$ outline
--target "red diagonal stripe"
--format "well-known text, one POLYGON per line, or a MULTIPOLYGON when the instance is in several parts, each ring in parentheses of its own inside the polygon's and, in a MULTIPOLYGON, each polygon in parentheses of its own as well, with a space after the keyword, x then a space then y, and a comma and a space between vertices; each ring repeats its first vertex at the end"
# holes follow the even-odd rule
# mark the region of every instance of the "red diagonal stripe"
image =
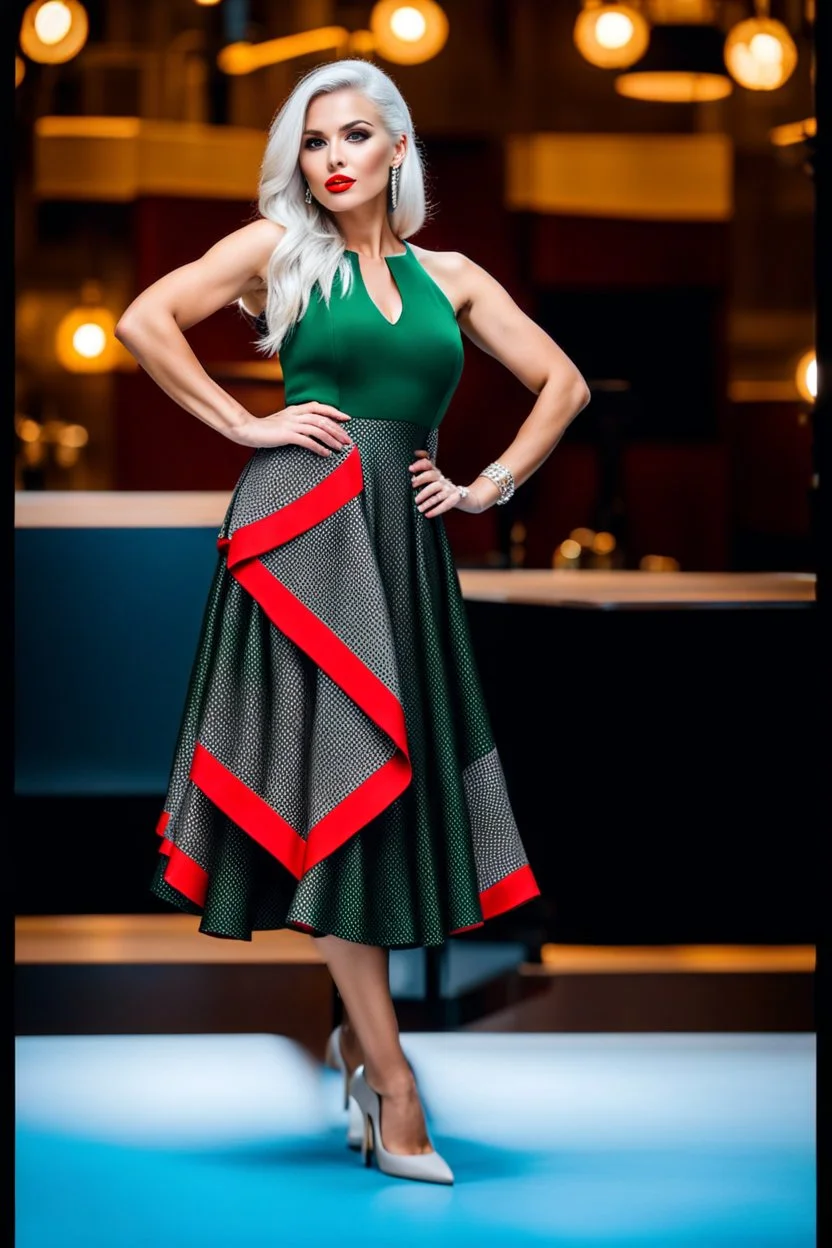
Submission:
POLYGON ((304 495, 262 519, 241 527, 235 531, 230 539, 223 539, 217 544, 228 552, 226 556, 229 568, 233 570, 237 565, 278 547, 327 518, 347 502, 360 493, 363 487, 363 477, 361 461, 357 448, 353 448, 336 469, 304 495))
POLYGON ((201 744, 197 742, 190 770, 190 778, 212 802, 287 867, 297 879, 302 874, 305 845, 303 838, 264 800, 235 775, 201 744))

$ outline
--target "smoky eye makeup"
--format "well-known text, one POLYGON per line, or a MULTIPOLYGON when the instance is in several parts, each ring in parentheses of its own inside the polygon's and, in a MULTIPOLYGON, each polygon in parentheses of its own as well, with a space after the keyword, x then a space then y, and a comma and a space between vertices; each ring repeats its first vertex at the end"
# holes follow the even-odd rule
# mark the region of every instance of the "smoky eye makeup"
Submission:
MULTIPOLYGON (((369 132, 361 130, 351 130, 346 137, 349 141, 354 136, 359 136, 361 140, 367 139, 371 137, 369 132)), ((324 141, 317 136, 311 136, 304 140, 304 147, 310 150, 317 150, 309 146, 313 143, 324 141)))

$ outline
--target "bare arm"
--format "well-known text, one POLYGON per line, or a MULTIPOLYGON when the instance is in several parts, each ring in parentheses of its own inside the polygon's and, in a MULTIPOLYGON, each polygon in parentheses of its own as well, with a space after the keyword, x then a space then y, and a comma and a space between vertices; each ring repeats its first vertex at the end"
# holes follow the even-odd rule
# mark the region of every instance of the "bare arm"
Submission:
MULTIPOLYGON (((481 267, 458 253, 452 253, 447 259, 457 288, 463 295, 463 306, 459 316, 460 327, 475 345, 504 364, 537 398, 529 415, 520 426, 510 444, 497 458, 510 469, 518 486, 528 479, 548 458, 572 420, 590 402, 590 392, 580 371, 550 336, 522 311, 503 287, 481 267)), ((462 510, 477 512, 485 510, 495 503, 499 495, 498 487, 487 478, 478 477, 470 484, 468 499, 461 500, 455 495, 423 511, 429 517, 456 505, 462 510)), ((429 485, 416 496, 421 504, 444 491, 429 470, 421 479, 435 484, 428 494, 429 485)))
POLYGON ((248 446, 281 445, 291 441, 326 454, 315 438, 333 447, 347 440, 343 429, 335 422, 348 417, 326 404, 306 403, 267 417, 256 418, 207 374, 188 343, 184 332, 221 308, 262 288, 270 257, 285 228, 262 218, 217 241, 201 258, 172 271, 144 290, 124 311, 114 333, 158 385, 184 409, 232 441, 248 446))

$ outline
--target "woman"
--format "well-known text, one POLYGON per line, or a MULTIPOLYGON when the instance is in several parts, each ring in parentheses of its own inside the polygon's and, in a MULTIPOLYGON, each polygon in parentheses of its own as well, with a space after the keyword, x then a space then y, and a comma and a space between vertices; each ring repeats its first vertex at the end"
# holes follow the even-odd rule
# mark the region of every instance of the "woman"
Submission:
POLYGON ((448 1183, 453 1174, 429 1141, 414 1076, 402 1050, 388 982, 388 949, 433 945, 539 894, 516 828, 473 659, 460 588, 441 517, 454 507, 476 515, 504 502, 543 463, 590 394, 575 365, 483 269, 460 253, 435 253, 405 242, 426 220, 423 167, 407 106, 391 78, 369 61, 343 60, 319 67, 301 79, 272 122, 258 188, 260 217, 142 292, 120 318, 116 334, 168 396, 223 436, 254 451, 234 490, 218 540, 220 554, 206 609, 159 830, 162 850, 152 887, 157 896, 201 918, 200 932, 249 940, 254 929, 290 927, 311 933, 329 967, 345 1010, 327 1051, 361 1113, 360 1143, 386 1173, 448 1183), (464 486, 451 482, 437 465, 437 431, 461 375, 463 355, 461 332, 508 367, 537 399, 505 452, 464 486), (287 407, 256 419, 208 376, 188 346, 183 331, 234 301, 259 320, 261 351, 280 354, 287 407))

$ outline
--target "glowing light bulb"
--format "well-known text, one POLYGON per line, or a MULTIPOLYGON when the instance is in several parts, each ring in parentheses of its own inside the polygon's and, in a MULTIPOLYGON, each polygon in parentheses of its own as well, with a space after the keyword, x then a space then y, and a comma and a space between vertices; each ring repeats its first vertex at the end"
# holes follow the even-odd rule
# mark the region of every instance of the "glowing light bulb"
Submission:
POLYGON ((769 33, 759 33, 754 35, 749 44, 749 50, 753 59, 757 61, 761 66, 780 66, 783 60, 783 48, 780 42, 769 33))
POLYGON ((374 45, 374 53, 397 64, 419 64, 431 59, 441 51, 447 41, 449 30, 449 21, 441 5, 434 0, 412 0, 408 5, 395 0, 376 0, 370 14, 369 25, 374 45))
POLYGON ((19 31, 20 50, 29 60, 42 64, 61 64, 70 60, 79 53, 85 44, 89 33, 89 18, 81 0, 31 0, 23 13, 19 31))
POLYGON ((625 47, 632 38, 635 32, 634 23, 626 13, 613 11, 600 14, 595 25, 595 37, 598 43, 605 49, 617 49, 625 47))
POLYGON ((395 10, 390 19, 390 27, 395 36, 406 42, 416 42, 424 35, 427 25, 424 16, 415 8, 411 6, 404 6, 395 10))
POLYGON ((35 31, 42 42, 48 46, 55 45, 65 38, 72 26, 72 14, 63 0, 49 0, 36 13, 34 19, 35 31))
POLYGON ((724 45, 724 61, 730 73, 741 86, 753 90, 775 90, 782 86, 793 73, 798 61, 797 48, 788 30, 782 23, 766 18, 755 17, 738 23, 728 31, 724 45))
POLYGON ((600 68, 624 68, 633 64, 641 58, 647 50, 650 38, 650 27, 642 12, 627 0, 584 0, 573 28, 573 40, 578 51, 589 63, 600 68))
POLYGON ((810 349, 801 356, 795 371, 795 383, 802 398, 807 402, 813 402, 817 396, 817 360, 815 351, 810 349))
POLYGON ((104 329, 99 325, 93 322, 87 322, 77 327, 72 336, 72 343, 76 352, 85 359, 93 359, 102 355, 107 345, 107 339, 104 329))

